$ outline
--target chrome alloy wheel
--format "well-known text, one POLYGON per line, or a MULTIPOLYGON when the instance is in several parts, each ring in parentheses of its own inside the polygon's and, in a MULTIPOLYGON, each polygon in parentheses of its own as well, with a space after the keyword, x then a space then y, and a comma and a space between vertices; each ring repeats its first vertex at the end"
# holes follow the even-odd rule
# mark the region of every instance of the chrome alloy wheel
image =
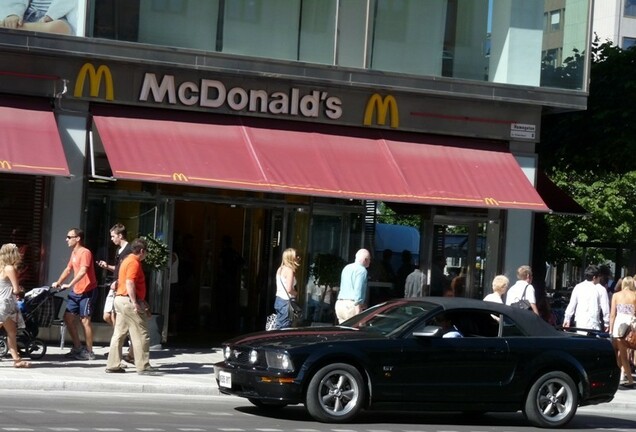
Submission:
POLYGON ((347 414, 358 405, 358 400, 360 396, 360 384, 350 372, 340 369, 336 369, 325 375, 321 380, 318 387, 320 404, 324 411, 329 413, 334 416, 343 416, 347 414))

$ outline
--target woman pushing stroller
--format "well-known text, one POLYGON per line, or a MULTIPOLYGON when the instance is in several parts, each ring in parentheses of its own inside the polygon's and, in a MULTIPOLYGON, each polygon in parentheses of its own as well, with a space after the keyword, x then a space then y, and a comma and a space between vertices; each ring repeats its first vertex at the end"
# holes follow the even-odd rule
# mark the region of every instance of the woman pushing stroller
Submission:
POLYGON ((19 314, 17 305, 16 296, 20 291, 17 268, 21 260, 21 256, 18 248, 16 244, 11 243, 2 245, 0 249, 0 324, 6 331, 9 350, 14 362, 14 367, 19 368, 26 368, 30 367, 30 363, 22 360, 19 355, 17 349, 17 325, 19 314))

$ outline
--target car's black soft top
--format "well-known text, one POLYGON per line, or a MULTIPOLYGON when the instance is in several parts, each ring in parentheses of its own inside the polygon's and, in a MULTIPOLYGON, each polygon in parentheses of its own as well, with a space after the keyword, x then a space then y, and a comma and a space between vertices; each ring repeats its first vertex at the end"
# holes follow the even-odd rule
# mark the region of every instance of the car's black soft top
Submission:
POLYGON ((399 299, 390 300, 389 302, 399 302, 420 301, 438 305, 443 309, 448 311, 462 309, 470 309, 486 311, 496 314, 503 314, 508 316, 520 325, 532 335, 537 336, 552 336, 565 335, 565 333, 556 329, 530 310, 524 310, 493 302, 461 297, 423 297, 419 298, 399 299))

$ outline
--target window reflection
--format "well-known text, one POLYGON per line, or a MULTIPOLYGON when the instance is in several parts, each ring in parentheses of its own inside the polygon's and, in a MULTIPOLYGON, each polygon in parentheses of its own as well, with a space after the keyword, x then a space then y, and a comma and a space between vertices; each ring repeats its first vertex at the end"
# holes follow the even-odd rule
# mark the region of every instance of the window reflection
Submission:
MULTIPOLYGON (((582 88, 588 33, 589 0, 536 0, 525 2, 514 2, 499 0, 475 0, 461 3, 457 0, 257 0, 154 0, 104 1, 92 0, 89 10, 94 11, 89 36, 249 56, 404 73, 422 76, 439 76, 500 83, 578 89, 582 88)), ((634 1, 625 1, 625 15, 633 14, 634 1)))

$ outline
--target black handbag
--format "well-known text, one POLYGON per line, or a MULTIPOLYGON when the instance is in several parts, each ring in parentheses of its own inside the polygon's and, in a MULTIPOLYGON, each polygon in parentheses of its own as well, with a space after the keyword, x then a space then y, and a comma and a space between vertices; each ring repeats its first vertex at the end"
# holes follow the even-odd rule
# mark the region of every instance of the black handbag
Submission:
POLYGON ((511 303, 510 305, 511 307, 520 309, 529 310, 531 309, 531 303, 527 300, 525 299, 526 293, 527 288, 529 284, 524 288, 524 290, 521 299, 516 302, 511 303))
POLYGON ((289 303, 289 308, 292 315, 293 313, 293 320, 295 320, 301 318, 303 310, 301 306, 297 303, 295 299, 290 298, 289 303))

